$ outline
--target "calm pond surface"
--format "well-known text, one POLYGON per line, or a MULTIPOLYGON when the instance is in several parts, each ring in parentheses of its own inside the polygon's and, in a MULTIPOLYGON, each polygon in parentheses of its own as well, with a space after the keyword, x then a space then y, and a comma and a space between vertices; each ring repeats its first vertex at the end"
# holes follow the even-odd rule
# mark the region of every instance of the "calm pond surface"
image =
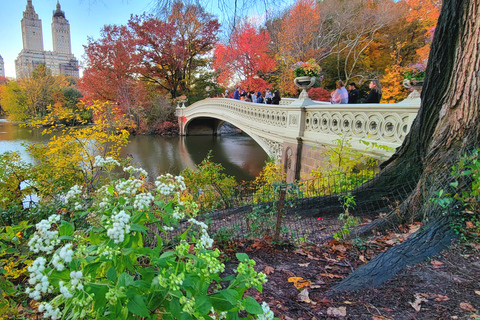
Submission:
MULTIPOLYGON (((129 155, 133 158, 133 163, 147 171, 151 180, 161 174, 166 173, 179 174, 184 168, 193 168, 203 160, 211 149, 212 151, 212 161, 223 164, 226 174, 235 176, 238 181, 245 180, 253 180, 259 173, 267 158, 267 154, 263 150, 253 139, 245 135, 225 135, 216 137, 210 136, 191 136, 183 137, 175 136, 171 137, 165 136, 131 136, 129 144, 121 152, 122 157, 129 155)), ((34 162, 26 152, 22 144, 26 143, 47 142, 49 138, 41 135, 40 131, 24 128, 10 123, 4 119, 0 119, 0 154, 9 151, 17 151, 26 162, 34 162)))

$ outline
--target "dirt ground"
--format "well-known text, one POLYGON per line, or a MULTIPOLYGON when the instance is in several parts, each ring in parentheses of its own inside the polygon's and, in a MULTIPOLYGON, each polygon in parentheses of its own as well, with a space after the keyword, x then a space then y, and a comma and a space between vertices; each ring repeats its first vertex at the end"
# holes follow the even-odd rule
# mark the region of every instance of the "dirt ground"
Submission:
MULTIPOLYGON (((376 237, 356 245, 334 241, 330 241, 321 245, 305 243, 301 245, 272 246, 269 239, 247 242, 230 243, 230 248, 222 248, 233 257, 235 252, 244 252, 257 262, 256 269, 267 274, 268 280, 262 293, 253 290, 248 293, 259 301, 266 301, 277 318, 282 320, 345 319, 393 319, 397 320, 418 319, 480 319, 480 247, 479 243, 454 244, 440 255, 422 263, 405 269, 380 287, 361 290, 354 292, 330 292, 333 286, 376 255, 396 244, 403 241, 416 230, 419 226, 408 226, 403 234, 394 234, 376 237)), ((234 266, 235 257, 228 263, 234 266)))

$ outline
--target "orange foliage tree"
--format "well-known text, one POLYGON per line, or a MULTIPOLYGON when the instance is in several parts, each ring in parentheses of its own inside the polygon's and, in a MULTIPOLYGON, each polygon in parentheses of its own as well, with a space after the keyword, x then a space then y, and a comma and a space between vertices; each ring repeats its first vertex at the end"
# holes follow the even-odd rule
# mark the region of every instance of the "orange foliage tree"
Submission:
POLYGON ((227 87, 239 79, 242 87, 248 90, 256 90, 262 88, 270 87, 267 81, 264 80, 263 76, 275 70, 275 61, 268 51, 268 44, 270 41, 269 33, 265 30, 258 30, 249 23, 243 23, 236 28, 232 35, 228 44, 221 44, 217 45, 214 55, 214 62, 213 66, 219 75, 217 80, 222 85, 227 87), (257 87, 250 88, 253 84, 257 87))
POLYGON ((277 83, 282 94, 293 95, 297 94, 298 89, 293 82, 294 77, 291 66, 298 61, 306 61, 312 58, 316 55, 315 40, 320 31, 320 12, 315 0, 300 0, 295 3, 282 18, 281 26, 276 36, 277 44, 271 47, 275 53, 275 58, 277 62, 277 83))

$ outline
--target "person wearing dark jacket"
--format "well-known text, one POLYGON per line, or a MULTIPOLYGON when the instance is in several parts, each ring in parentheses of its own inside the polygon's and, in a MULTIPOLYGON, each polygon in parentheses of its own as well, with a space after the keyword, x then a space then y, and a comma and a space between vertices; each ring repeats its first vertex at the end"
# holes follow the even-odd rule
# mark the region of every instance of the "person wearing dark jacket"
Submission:
POLYGON ((279 90, 275 90, 273 93, 272 102, 272 104, 279 105, 279 103, 281 99, 280 95, 278 91, 279 90))
POLYGON ((380 80, 375 79, 370 82, 369 87, 371 89, 367 98, 363 100, 363 103, 380 103, 380 102, 382 95, 381 85, 379 81, 380 80))
POLYGON ((355 82, 354 84, 353 82, 349 84, 349 88, 348 103, 351 104, 357 104, 358 102, 359 95, 359 91, 356 87, 355 82))

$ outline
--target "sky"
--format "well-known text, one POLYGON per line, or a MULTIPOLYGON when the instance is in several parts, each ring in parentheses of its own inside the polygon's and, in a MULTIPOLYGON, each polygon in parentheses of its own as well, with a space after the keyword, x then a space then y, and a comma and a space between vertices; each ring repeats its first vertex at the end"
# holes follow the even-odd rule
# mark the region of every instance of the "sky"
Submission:
MULTIPOLYGON (((88 36, 99 40, 101 28, 105 25, 112 24, 125 25, 132 14, 141 16, 144 12, 151 13, 155 0, 59 0, 61 8, 70 24, 72 52, 82 66, 83 46, 87 44, 88 36)), ((27 0, 0 0, 0 55, 4 58, 5 77, 15 78, 15 59, 23 48, 21 28, 21 20, 27 4, 27 0)), ((31 0, 35 10, 42 22, 44 50, 53 51, 52 42, 51 25, 53 12, 56 8, 57 0, 31 0)), ((255 1, 257 8, 249 12, 250 22, 260 22, 265 20, 265 12, 264 1, 255 1)), ((205 1, 210 5, 206 5, 206 10, 217 16, 222 15, 217 1, 205 1)), ((272 12, 284 8, 295 1, 293 0, 277 0, 275 8, 268 8, 272 12)), ((224 11, 228 12, 234 10, 224 6, 224 11)), ((230 0, 225 2, 230 5, 230 0)), ((82 74, 82 67, 79 72, 82 74)))
MULTIPOLYGON (((87 37, 99 38, 102 27, 108 24, 126 24, 132 14, 140 14, 151 9, 152 0, 103 0, 99 1, 81 0, 60 0, 61 7, 70 25, 71 32, 72 52, 81 63, 84 52, 83 45, 87 45, 87 37)), ((6 77, 15 77, 15 60, 19 53, 23 49, 21 27, 21 20, 27 4, 27 0, 0 0, 0 55, 4 58, 5 72, 6 77)), ((32 0, 35 11, 42 21, 44 50, 53 51, 52 42, 51 25, 53 12, 56 8, 57 0, 32 0)))

